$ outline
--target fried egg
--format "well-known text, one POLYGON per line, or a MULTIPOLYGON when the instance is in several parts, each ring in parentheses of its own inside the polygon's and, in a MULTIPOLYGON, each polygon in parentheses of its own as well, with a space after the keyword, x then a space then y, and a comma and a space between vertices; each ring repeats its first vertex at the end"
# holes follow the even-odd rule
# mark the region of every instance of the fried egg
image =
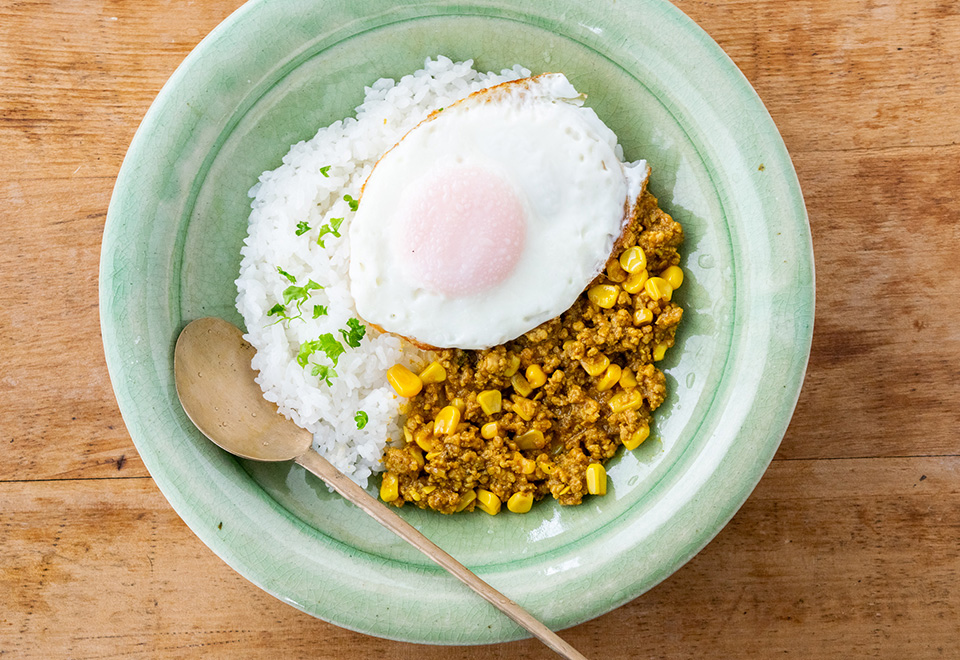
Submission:
POLYGON ((504 343, 563 313, 602 269, 629 220, 631 209, 650 172, 645 161, 623 163, 615 134, 583 102, 583 98, 563 74, 551 73, 505 83, 474 93, 450 106, 435 111, 378 160, 363 187, 357 211, 350 225, 350 284, 357 311, 364 320, 423 345, 446 348, 480 349, 504 343))

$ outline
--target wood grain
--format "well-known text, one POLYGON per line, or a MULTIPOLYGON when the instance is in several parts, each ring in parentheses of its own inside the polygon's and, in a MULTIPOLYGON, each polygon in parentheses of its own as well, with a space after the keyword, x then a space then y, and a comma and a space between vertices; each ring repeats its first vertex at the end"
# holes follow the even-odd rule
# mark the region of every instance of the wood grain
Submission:
MULTIPOLYGON (((960 164, 960 4, 954 0, 678 0, 675 4, 699 23, 738 64, 766 104, 792 154, 810 214, 818 276, 816 328, 808 375, 792 424, 771 467, 746 505, 707 548, 659 587, 623 607, 563 634, 591 658, 957 658, 960 635, 960 386, 960 164)), ((308 617, 250 585, 202 545, 173 513, 143 468, 116 408, 100 344, 97 287, 100 240, 112 186, 133 132, 164 82, 196 43, 240 4, 238 0, 92 0, 67 2, 0 0, 0 144, 6 165, 0 180, 0 352, 6 360, 0 390, 0 656, 22 658, 180 657, 551 658, 551 654, 533 641, 474 648, 425 647, 371 638, 308 617)))

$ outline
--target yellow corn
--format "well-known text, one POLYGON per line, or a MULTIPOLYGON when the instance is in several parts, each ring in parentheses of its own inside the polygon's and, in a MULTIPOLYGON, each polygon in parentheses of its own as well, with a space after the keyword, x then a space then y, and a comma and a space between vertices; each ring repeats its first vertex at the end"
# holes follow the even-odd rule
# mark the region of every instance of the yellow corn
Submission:
POLYGON ((510 352, 506 357, 506 368, 503 375, 508 378, 512 377, 518 371, 521 362, 519 356, 510 352))
POLYGON ((586 480, 588 493, 595 495, 606 495, 607 479, 605 469, 600 463, 591 463, 586 470, 586 480))
POLYGON ((631 294, 635 294, 642 290, 648 278, 648 272, 645 270, 641 270, 631 274, 623 284, 624 290, 631 294))
POLYGON ((667 281, 659 277, 653 277, 648 279, 644 285, 645 290, 652 300, 658 300, 662 299, 668 302, 671 298, 673 289, 667 281))
POLYGON ((451 405, 457 408, 462 415, 464 413, 466 408, 466 404, 464 400, 460 397, 456 397, 451 401, 451 405))
POLYGON ((552 463, 542 462, 538 462, 537 465, 545 474, 549 475, 553 474, 556 468, 552 463))
POLYGON ((611 260, 606 267, 606 273, 609 280, 616 283, 622 282, 627 278, 628 274, 622 267, 619 261, 615 260, 611 260))
POLYGON ((674 290, 680 287, 684 278, 683 270, 678 266, 674 265, 665 269, 660 275, 661 278, 667 281, 674 290))
POLYGON ((383 475, 380 490, 380 496, 383 501, 387 502, 391 502, 395 500, 399 497, 399 487, 397 475, 388 472, 383 475))
POLYGON ((488 415, 492 415, 501 412, 502 408, 502 396, 500 390, 483 390, 477 396, 477 400, 483 412, 488 415))
POLYGON ((654 361, 660 361, 664 359, 668 347, 665 343, 660 343, 655 346, 652 352, 652 356, 654 361))
POLYGON ((623 445, 628 450, 633 450, 640 446, 650 435, 650 431, 649 426, 645 425, 640 427, 637 431, 632 434, 628 440, 624 441, 623 445))
POLYGON ((433 423, 431 422, 420 428, 414 436, 415 443, 424 451, 433 451, 433 423))
POLYGON ((616 384, 617 384, 621 376, 622 368, 615 364, 610 364, 599 379, 597 383, 597 390, 601 392, 611 389, 616 384))
POLYGON ((515 441, 519 449, 526 450, 536 449, 542 447, 544 443, 544 437, 541 431, 534 429, 526 432, 516 437, 515 441))
POLYGON ((387 372, 388 381, 398 395, 405 397, 413 397, 420 393, 423 383, 419 376, 418 376, 402 365, 398 364, 390 368, 387 372))
POLYGON ((533 501, 533 497, 532 493, 526 492, 517 492, 508 499, 507 508, 512 512, 521 514, 529 512, 532 506, 533 501))
POLYGON ((499 430, 498 426, 496 422, 490 422, 481 426, 481 436, 485 439, 492 439, 497 436, 499 430))
POLYGON ((434 421, 434 434, 439 435, 448 435, 454 433, 461 419, 461 413, 459 409, 451 404, 441 409, 434 421))
POLYGON ((536 404, 529 399, 521 397, 516 397, 513 401, 512 410, 525 421, 529 421, 534 417, 536 410, 536 404))
POLYGON ((446 378, 446 372, 443 366, 435 360, 420 372, 419 376, 423 384, 438 383, 444 381, 446 378))
POLYGON ((422 469, 425 464, 424 453, 420 447, 411 445, 407 447, 414 459, 418 465, 418 468, 422 469))
POLYGON ((653 313, 650 309, 646 308, 642 308, 635 311, 634 316, 634 321, 635 325, 644 325, 650 323, 653 319, 653 313))
POLYGON ((403 430, 404 438, 407 443, 409 443, 413 442, 413 435, 409 428, 404 427, 403 430))
POLYGON ((602 285, 592 286, 587 292, 588 299, 595 304, 602 308, 611 308, 616 304, 619 293, 619 287, 612 285, 602 285))
POLYGON ((534 364, 528 367, 525 372, 526 379, 530 386, 535 389, 541 387, 546 383, 547 379, 546 375, 540 366, 534 364))
POLYGON ((619 383, 622 388, 626 390, 637 386, 638 382, 631 369, 627 368, 623 368, 619 382, 619 383))
POLYGON ((522 374, 515 373, 511 379, 511 383, 515 391, 522 396, 526 396, 530 394, 533 389, 530 384, 522 374))
POLYGON ((619 258, 620 265, 629 273, 636 273, 646 268, 647 261, 644 251, 638 246, 632 246, 622 252, 619 258))
POLYGON ((491 492, 484 489, 477 489, 476 495, 477 505, 482 510, 490 515, 496 515, 501 510, 501 502, 497 496, 491 492))
POLYGON ((598 376, 606 370, 610 364, 609 358, 605 355, 599 352, 597 355, 585 358, 580 361, 581 365, 590 376, 598 376))
POLYGON ((477 495, 475 491, 471 489, 462 495, 458 504, 456 508, 456 512, 461 512, 477 499, 477 495))
POLYGON ((536 470, 537 465, 535 461, 521 456, 518 454, 521 467, 523 474, 528 475, 534 473, 536 470))
POLYGON ((629 410, 634 410, 640 408, 643 403, 643 395, 635 389, 626 390, 619 392, 610 399, 609 404, 612 412, 617 413, 629 410))
POLYGON ((427 461, 431 461, 435 458, 439 456, 444 452, 441 451, 431 451, 433 452, 428 452, 425 454, 425 458, 427 461))
POLYGON ((423 495, 428 495, 434 491, 438 487, 435 485, 428 485, 423 487, 422 491, 423 495))

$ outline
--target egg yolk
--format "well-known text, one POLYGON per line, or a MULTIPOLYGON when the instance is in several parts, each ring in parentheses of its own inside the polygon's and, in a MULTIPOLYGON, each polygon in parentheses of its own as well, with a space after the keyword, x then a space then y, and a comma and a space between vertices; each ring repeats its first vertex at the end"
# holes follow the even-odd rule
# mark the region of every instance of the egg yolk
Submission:
POLYGON ((402 259, 409 275, 429 291, 452 297, 471 296, 492 288, 506 279, 516 267, 522 254, 526 235, 526 220, 523 205, 510 183, 498 174, 482 167, 460 166, 445 169, 423 179, 403 196, 398 210, 402 259))

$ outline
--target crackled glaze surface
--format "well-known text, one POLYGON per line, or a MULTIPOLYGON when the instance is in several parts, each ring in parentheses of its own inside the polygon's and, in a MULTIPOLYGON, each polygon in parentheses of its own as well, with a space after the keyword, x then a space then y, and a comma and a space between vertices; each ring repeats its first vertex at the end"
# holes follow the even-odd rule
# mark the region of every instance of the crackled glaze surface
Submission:
POLYGON ((211 33, 175 73, 145 118, 121 170, 108 216, 101 262, 101 320, 110 374, 126 424, 149 471, 177 512, 214 552, 255 583, 298 608, 345 627, 390 638, 433 643, 483 643, 523 637, 523 631, 294 466, 239 463, 202 438, 178 407, 172 379, 172 351, 178 331, 192 318, 213 314, 239 324, 233 289, 249 206, 246 192, 263 170, 274 168, 292 143, 312 136, 318 127, 348 115, 362 99, 363 84, 412 72, 430 55, 475 60, 477 68, 498 69, 519 62, 535 71, 563 71, 620 138, 628 159, 647 158, 653 169, 651 189, 686 228, 685 283, 678 295, 687 312, 679 341, 664 363, 671 395, 658 414, 655 438, 611 463, 609 495, 567 510, 545 502, 526 515, 448 517, 404 509, 404 516, 439 544, 555 629, 577 624, 630 600, 668 576, 709 541, 745 500, 776 450, 796 402, 810 346, 813 314, 813 269, 809 230, 796 176, 775 126, 741 73, 708 36, 667 2, 620 2, 616 13, 596 3, 542 2, 532 8, 515 1, 405 3, 365 0, 327 3, 251 2, 211 33))

